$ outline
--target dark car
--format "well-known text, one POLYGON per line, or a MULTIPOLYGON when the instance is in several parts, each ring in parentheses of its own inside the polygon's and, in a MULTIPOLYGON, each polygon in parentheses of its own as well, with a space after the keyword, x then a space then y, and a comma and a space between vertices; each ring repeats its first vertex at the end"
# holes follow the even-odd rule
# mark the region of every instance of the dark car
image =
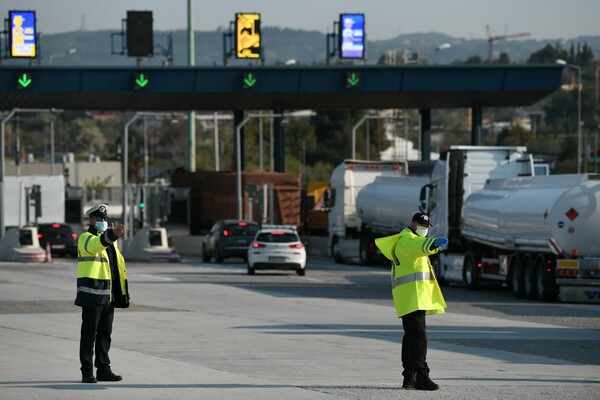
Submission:
POLYGON ((48 243, 50 243, 51 251, 52 255, 63 256, 69 255, 74 258, 76 258, 78 253, 77 246, 77 240, 78 236, 69 225, 55 223, 51 224, 38 224, 38 235, 40 246, 45 249, 48 243))
POLYGON ((202 257, 204 262, 209 262, 213 256, 217 262, 222 262, 225 258, 238 257, 246 260, 248 247, 259 229, 259 225, 255 222, 251 221, 237 220, 220 220, 215 223, 208 234, 205 237, 202 246, 202 257))

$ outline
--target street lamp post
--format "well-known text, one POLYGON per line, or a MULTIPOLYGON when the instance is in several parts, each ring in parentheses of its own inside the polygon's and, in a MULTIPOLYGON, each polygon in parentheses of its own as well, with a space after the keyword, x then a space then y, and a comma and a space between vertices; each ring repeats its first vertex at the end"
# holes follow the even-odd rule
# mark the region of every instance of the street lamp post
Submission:
MULTIPOLYGON (((122 184, 123 188, 122 197, 122 223, 128 225, 133 226, 133 216, 132 214, 128 216, 127 212, 128 198, 127 194, 128 180, 128 146, 129 128, 139 117, 144 117, 144 157, 145 163, 144 167, 145 181, 147 182, 148 169, 147 164, 148 155, 147 154, 146 122, 145 117, 148 116, 171 116, 171 113, 151 112, 137 112, 125 123, 122 139, 122 184), (130 217, 132 221, 128 221, 127 217, 130 217)), ((129 230, 125 232, 125 239, 130 238, 131 236, 131 231, 129 230)))
POLYGON ((0 123, 0 238, 5 237, 5 229, 4 196, 5 167, 5 124, 17 113, 27 113, 50 112, 56 112, 61 110, 49 109, 23 109, 15 108, 5 115, 0 123))
POLYGON ((403 119, 403 117, 394 117, 374 115, 364 115, 354 124, 352 128, 351 145, 352 152, 351 153, 351 159, 355 160, 356 156, 356 131, 365 121, 373 119, 380 120, 386 120, 403 119))
POLYGON ((582 90, 581 71, 581 67, 576 65, 568 64, 565 60, 559 59, 556 62, 569 68, 577 71, 578 97, 578 105, 577 128, 578 141, 577 152, 577 173, 582 173, 582 133, 581 128, 582 124, 581 107, 581 96, 582 90))
POLYGON ((67 52, 59 53, 51 55, 48 58, 49 65, 52 65, 53 59, 56 58, 64 56, 68 56, 73 54, 76 53, 77 49, 75 48, 70 48, 67 52))
POLYGON ((236 191, 237 219, 243 219, 242 202, 241 161, 241 131, 243 127, 250 119, 254 117, 263 118, 275 118, 282 117, 282 114, 264 114, 249 114, 236 126, 235 130, 236 158, 236 191))

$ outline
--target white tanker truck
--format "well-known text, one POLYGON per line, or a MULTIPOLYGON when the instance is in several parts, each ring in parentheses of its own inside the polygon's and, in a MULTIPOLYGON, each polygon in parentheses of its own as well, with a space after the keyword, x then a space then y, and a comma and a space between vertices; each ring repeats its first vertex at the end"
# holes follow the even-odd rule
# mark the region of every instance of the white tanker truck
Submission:
POLYGON ((472 290, 486 284, 507 284, 516 296, 549 300, 600 302, 600 176, 587 174, 534 176, 534 162, 524 147, 493 147, 453 146, 436 163, 429 184, 425 185, 420 194, 421 210, 429 213, 431 218, 430 237, 448 237, 450 241, 447 248, 432 258, 439 282, 463 282, 472 290))
POLYGON ((385 260, 374 245, 375 238, 396 233, 409 224, 412 216, 418 208, 420 190, 428 181, 434 163, 417 161, 404 162, 388 161, 368 161, 346 160, 335 168, 330 179, 331 201, 328 217, 329 249, 336 262, 340 263, 351 258, 360 258, 361 263, 366 264, 385 260))
POLYGON ((421 188, 429 182, 429 178, 414 176, 400 176, 396 177, 380 176, 373 182, 364 186, 357 196, 356 201, 357 212, 362 222, 359 246, 359 256, 362 264, 371 264, 377 261, 385 260, 376 247, 374 242, 375 238, 391 235, 399 232, 410 224, 412 217, 417 210, 421 188))

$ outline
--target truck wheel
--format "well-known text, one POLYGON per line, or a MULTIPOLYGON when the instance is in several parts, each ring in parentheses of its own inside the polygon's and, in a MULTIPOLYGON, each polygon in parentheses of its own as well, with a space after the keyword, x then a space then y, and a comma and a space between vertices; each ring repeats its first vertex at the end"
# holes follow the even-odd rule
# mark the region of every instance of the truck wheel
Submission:
POLYGON ((202 247, 202 258, 203 262, 207 262, 206 263, 210 262, 211 257, 210 256, 207 251, 204 245, 202 247))
POLYGON ((536 276, 533 257, 531 253, 527 253, 523 258, 523 263, 522 261, 523 268, 524 284, 525 294, 526 298, 532 299, 536 299, 537 297, 536 276))
POLYGON ((331 252, 335 262, 338 263, 342 264, 345 262, 344 261, 339 250, 339 238, 335 236, 332 243, 331 252))
POLYGON ((535 264, 536 286, 538 299, 544 301, 555 301, 558 296, 558 292, 555 277, 555 262, 554 257, 549 257, 544 254, 539 254, 536 258, 535 264))
POLYGON ((372 236, 363 235, 360 239, 360 245, 359 252, 360 260, 361 264, 366 265, 372 265, 373 262, 372 257, 370 245, 372 240, 372 236))
POLYGON ((474 252, 468 251, 465 255, 463 267, 463 279, 465 284, 467 288, 471 290, 475 290, 479 288, 480 284, 480 269, 478 266, 479 258, 474 252))
POLYGON ((439 254, 437 255, 430 256, 430 260, 432 264, 435 276, 440 286, 448 286, 448 281, 442 276, 441 269, 440 257, 439 254))
POLYGON ((515 253, 511 255, 510 264, 510 280, 509 284, 514 296, 517 298, 523 298, 525 294, 523 271, 520 258, 518 254, 515 253))

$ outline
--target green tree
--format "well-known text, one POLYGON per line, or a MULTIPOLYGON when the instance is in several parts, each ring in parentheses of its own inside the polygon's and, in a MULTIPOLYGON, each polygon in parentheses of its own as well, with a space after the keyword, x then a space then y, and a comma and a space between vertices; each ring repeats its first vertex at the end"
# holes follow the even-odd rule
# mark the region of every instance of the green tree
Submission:
POLYGON ((75 137, 75 142, 77 147, 81 153, 93 154, 97 154, 103 150, 106 142, 106 139, 103 133, 94 120, 86 119, 77 119, 71 122, 71 129, 75 137))
POLYGON ((528 145, 533 139, 533 133, 529 130, 524 128, 519 125, 515 125, 509 129, 506 128, 502 130, 498 136, 496 144, 498 146, 513 146, 528 145))

